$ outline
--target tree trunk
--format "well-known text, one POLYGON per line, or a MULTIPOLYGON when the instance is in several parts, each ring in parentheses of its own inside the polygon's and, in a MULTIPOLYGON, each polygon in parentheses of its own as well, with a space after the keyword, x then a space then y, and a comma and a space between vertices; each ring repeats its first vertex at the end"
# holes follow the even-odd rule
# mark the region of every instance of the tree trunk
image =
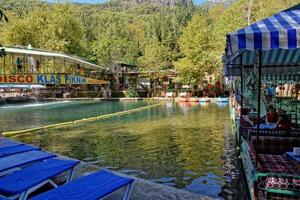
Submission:
POLYGON ((248 9, 247 18, 247 22, 249 26, 251 23, 251 17, 253 4, 253 0, 249 0, 248 9))

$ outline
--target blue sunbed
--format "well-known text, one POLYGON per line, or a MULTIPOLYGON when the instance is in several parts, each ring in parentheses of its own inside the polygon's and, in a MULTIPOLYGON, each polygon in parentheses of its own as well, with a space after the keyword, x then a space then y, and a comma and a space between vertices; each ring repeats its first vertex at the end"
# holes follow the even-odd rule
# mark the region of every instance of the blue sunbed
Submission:
POLYGON ((48 183, 52 184, 55 188, 57 186, 51 179, 62 173, 66 171, 70 171, 67 181, 68 182, 72 179, 73 169, 80 161, 74 160, 65 160, 54 158, 43 162, 39 162, 31 165, 27 167, 1 178, 0 179, 0 194, 12 198, 18 198, 21 200, 25 200, 29 194, 38 189, 44 185, 48 183))
POLYGON ((130 193, 134 179, 130 178, 122 177, 105 170, 100 171, 81 178, 77 180, 64 185, 32 198, 31 200, 96 200, 104 198, 111 194, 113 192, 124 186, 127 186, 126 190, 124 194, 123 200, 129 200, 130 193))
POLYGON ((38 150, 39 148, 24 144, 18 144, 20 145, 12 146, 4 147, 0 147, 0 158, 11 155, 24 152, 35 150, 38 150))
POLYGON ((0 147, 3 147, 14 146, 22 144, 23 143, 21 143, 17 141, 7 139, 3 137, 1 137, 0 140, 0 147))
POLYGON ((43 151, 39 151, 35 150, 36 151, 30 151, 12 155, 0 158, 0 176, 8 173, 17 168, 33 162, 40 161, 53 157, 57 156, 43 151))

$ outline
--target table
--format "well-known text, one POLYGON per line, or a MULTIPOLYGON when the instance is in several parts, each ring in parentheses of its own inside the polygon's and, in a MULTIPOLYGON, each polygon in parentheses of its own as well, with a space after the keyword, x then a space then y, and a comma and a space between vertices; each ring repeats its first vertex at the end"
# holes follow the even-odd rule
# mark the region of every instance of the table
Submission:
POLYGON ((299 164, 300 164, 300 156, 297 156, 292 153, 294 152, 286 152, 286 156, 292 159, 299 164))
POLYGON ((285 156, 292 159, 294 162, 298 171, 300 172, 300 156, 297 156, 292 153, 294 152, 286 152, 285 156))

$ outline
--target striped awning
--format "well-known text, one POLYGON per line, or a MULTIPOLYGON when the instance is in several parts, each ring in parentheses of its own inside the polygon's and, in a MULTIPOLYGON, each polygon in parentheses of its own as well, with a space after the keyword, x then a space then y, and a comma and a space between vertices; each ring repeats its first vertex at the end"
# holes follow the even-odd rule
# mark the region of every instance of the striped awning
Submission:
POLYGON ((295 49, 300 47, 300 4, 299 4, 289 9, 281 12, 274 15, 264 19, 258 22, 227 35, 227 55, 234 55, 235 53, 245 49, 253 51, 258 50, 287 49, 295 49))
MULTIPOLYGON (((280 66, 276 67, 271 67, 265 68, 267 67, 262 68, 262 79, 266 81, 294 81, 299 82, 300 80, 300 67, 294 66, 288 67, 290 68, 285 67, 281 67, 280 66)), ((233 80, 237 77, 241 76, 241 68, 236 66, 228 66, 224 68, 224 76, 228 78, 226 79, 233 80)), ((249 69, 248 67, 244 67, 243 69, 249 69)))
POLYGON ((289 81, 295 82, 299 82, 300 80, 300 74, 294 73, 296 74, 290 73, 286 74, 270 74, 264 75, 262 76, 262 80, 265 82, 275 82, 273 81, 282 82, 291 82, 289 81))
MULTIPOLYGON (((262 66, 265 67, 287 66, 300 66, 300 48, 296 49, 274 49, 266 51, 262 51, 262 66)), ((238 56, 231 57, 228 61, 230 62, 230 65, 234 65, 241 66, 239 65, 248 66, 253 66, 255 62, 256 56, 254 51, 246 50, 245 50, 238 56)), ((300 42, 300 38, 299 36, 299 40, 300 42)))
POLYGON ((256 50, 261 50, 263 73, 284 73, 300 71, 300 3, 290 9, 283 11, 237 31, 227 35, 227 43, 225 53, 223 58, 224 68, 224 76, 236 76, 239 72, 235 69, 231 69, 239 66, 254 67, 256 60, 256 50))

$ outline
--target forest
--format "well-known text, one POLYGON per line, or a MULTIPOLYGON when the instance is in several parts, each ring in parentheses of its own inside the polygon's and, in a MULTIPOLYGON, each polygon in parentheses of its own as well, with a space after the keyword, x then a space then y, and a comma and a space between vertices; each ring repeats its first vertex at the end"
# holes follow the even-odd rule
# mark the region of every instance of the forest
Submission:
POLYGON ((30 44, 35 48, 39 48, 63 52, 80 56, 86 58, 90 61, 104 67, 110 67, 120 62, 135 66, 140 70, 146 71, 151 70, 176 70, 178 81, 185 83, 200 83, 206 74, 222 75, 222 54, 224 50, 226 34, 231 32, 299 3, 299 0, 239 0, 227 2, 196 5, 191 4, 171 6, 158 6, 147 3, 134 5, 124 3, 124 1, 114 0, 101 4, 78 4, 61 1, 57 3, 49 3, 39 0, 6 0, 0 2, 0 10, 7 16, 8 21, 2 20, 0 27, 0 44, 10 46, 26 46, 30 44))

